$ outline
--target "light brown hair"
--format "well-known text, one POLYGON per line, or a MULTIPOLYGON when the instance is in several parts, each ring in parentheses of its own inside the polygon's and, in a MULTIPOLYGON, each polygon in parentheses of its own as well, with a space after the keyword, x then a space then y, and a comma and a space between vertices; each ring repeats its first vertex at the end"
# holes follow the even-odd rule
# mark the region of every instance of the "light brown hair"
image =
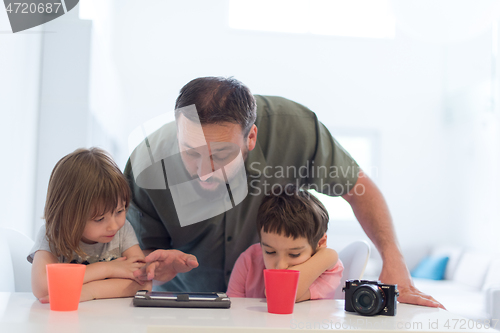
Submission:
POLYGON ((257 228, 259 235, 263 231, 267 233, 274 233, 295 239, 299 237, 303 237, 307 239, 312 248, 316 249, 319 241, 327 231, 328 227, 329 216, 327 211, 323 204, 313 195, 306 191, 301 190, 292 184, 287 184, 279 194, 272 193, 264 198, 259 208, 257 219, 257 228))
POLYGON ((109 212, 113 212, 119 203, 124 201, 127 209, 130 201, 130 189, 126 179, 114 161, 104 150, 95 147, 88 149, 78 149, 62 158, 53 169, 49 182, 44 215, 46 222, 46 234, 52 253, 57 256, 61 256, 70 261, 74 252, 81 256, 85 255, 79 245, 86 223, 90 220, 109 212))

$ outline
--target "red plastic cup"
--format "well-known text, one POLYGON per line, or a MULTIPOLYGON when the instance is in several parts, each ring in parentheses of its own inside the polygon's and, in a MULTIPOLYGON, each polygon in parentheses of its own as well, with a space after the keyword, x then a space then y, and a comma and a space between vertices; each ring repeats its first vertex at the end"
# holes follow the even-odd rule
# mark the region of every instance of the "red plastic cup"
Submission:
POLYGON ((268 312, 278 314, 289 314, 293 313, 297 290, 300 272, 296 270, 276 269, 264 269, 264 275, 268 312))
POLYGON ((49 295, 50 309, 54 311, 74 311, 78 309, 85 272, 86 266, 81 264, 76 264, 56 263, 46 265, 48 287, 49 295))

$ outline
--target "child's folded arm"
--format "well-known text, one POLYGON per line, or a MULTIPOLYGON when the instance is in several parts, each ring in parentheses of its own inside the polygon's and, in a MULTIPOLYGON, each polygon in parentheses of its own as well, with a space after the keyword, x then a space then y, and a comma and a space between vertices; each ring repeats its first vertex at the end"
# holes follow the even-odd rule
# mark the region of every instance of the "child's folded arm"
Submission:
POLYGON ((108 262, 98 262, 87 265, 85 271, 84 284, 91 282, 96 281, 102 280, 110 278, 118 278, 135 280, 133 272, 145 264, 136 262, 133 258, 129 259, 122 257, 108 262))
POLYGON ((130 279, 107 279, 105 280, 92 281, 83 285, 82 291, 80 299, 81 302, 96 299, 127 297, 134 296, 138 290, 152 290, 152 282, 150 281, 142 285, 130 279))
POLYGON ((309 288, 318 277, 325 271, 334 267, 338 260, 338 255, 336 251, 325 247, 320 247, 312 257, 303 263, 295 266, 289 267, 288 269, 296 270, 300 271, 299 281, 297 291, 296 302, 307 300, 311 297, 309 290, 309 288))
POLYGON ((138 245, 134 245, 122 253, 123 257, 107 262, 98 262, 87 265, 85 274, 84 283, 88 283, 93 281, 102 280, 109 278, 120 278, 138 281, 133 275, 133 272, 143 266, 144 266, 144 256, 142 251, 138 245))
POLYGON ((83 284, 98 280, 102 280, 107 278, 110 277, 111 268, 110 265, 111 262, 95 262, 97 263, 93 263, 86 266, 84 279, 83 284))

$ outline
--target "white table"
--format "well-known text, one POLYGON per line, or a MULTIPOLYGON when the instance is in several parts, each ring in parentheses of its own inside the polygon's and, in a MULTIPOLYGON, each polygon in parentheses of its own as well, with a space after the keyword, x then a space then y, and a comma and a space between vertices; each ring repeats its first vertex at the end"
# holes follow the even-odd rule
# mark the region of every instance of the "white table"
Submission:
POLYGON ((429 308, 398 303, 398 314, 393 317, 384 316, 366 317, 344 312, 342 300, 319 300, 303 302, 295 305, 294 313, 289 315, 268 314, 265 300, 234 298, 230 309, 191 309, 169 308, 133 308, 131 298, 102 300, 81 303, 77 312, 51 312, 48 304, 40 304, 31 293, 0 293, 0 333, 48 332, 52 333, 65 332, 104 332, 115 333, 140 332, 144 333, 177 332, 232 332, 236 331, 251 332, 281 332, 313 329, 355 332, 363 332, 377 330, 396 332, 410 331, 445 332, 499 332, 493 329, 476 328, 476 323, 441 309, 429 308))

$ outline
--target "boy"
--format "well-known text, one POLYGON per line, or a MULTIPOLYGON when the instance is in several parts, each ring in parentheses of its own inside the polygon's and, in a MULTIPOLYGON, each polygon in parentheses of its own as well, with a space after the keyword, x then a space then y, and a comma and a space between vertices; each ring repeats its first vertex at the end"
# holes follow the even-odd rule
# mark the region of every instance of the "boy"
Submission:
POLYGON ((272 194, 265 197, 258 211, 257 226, 261 242, 253 245, 240 255, 234 266, 229 282, 227 294, 230 297, 248 297, 265 298, 263 269, 291 269, 300 271, 296 302, 312 299, 333 298, 336 289, 342 276, 343 266, 335 251, 326 247, 327 239, 326 233, 329 217, 325 208, 318 199, 306 191, 302 191, 290 184, 285 187, 281 194, 277 195, 272 194))

